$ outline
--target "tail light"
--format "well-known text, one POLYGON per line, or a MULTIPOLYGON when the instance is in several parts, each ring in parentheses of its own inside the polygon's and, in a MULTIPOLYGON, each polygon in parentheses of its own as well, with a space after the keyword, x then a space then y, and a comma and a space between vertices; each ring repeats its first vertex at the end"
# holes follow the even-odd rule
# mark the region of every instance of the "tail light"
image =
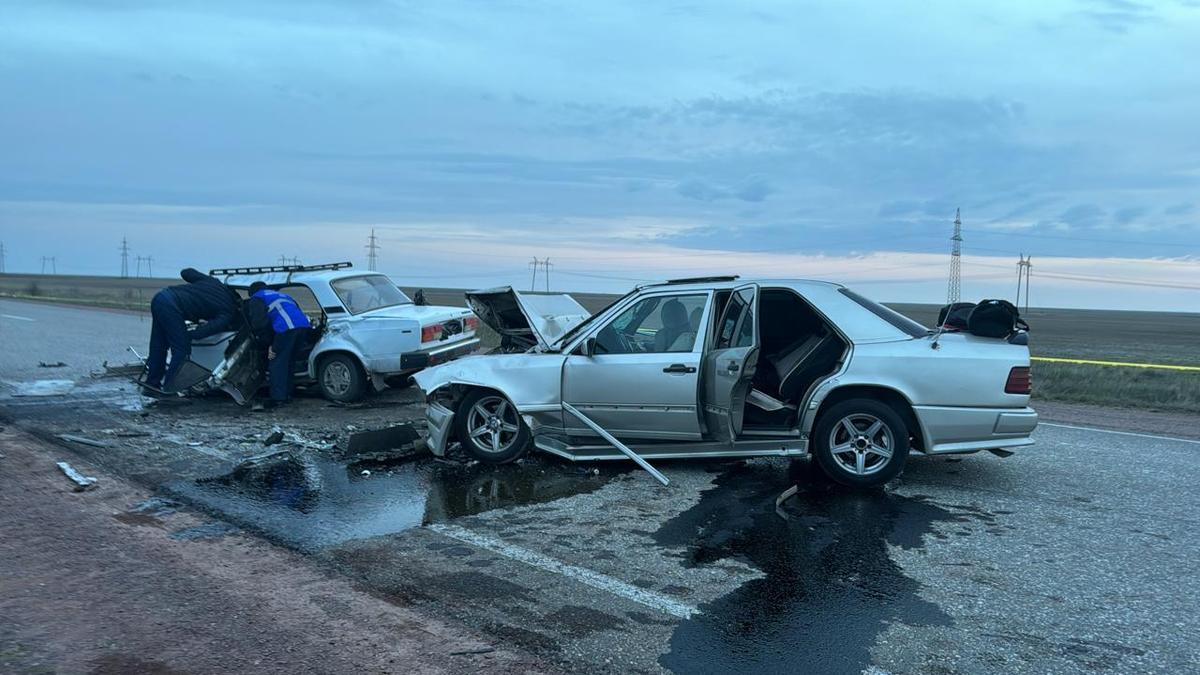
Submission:
POLYGON ((422 329, 422 342, 430 342, 438 340, 441 338, 443 329, 440 324, 426 325, 422 329))
POLYGON ((1030 367, 1013 367, 1010 371, 1005 387, 1005 393, 1027 395, 1031 393, 1032 380, 1030 367))
POLYGON ((474 331, 478 328, 479 320, 477 317, 472 316, 464 318, 463 323, 465 331, 474 331))

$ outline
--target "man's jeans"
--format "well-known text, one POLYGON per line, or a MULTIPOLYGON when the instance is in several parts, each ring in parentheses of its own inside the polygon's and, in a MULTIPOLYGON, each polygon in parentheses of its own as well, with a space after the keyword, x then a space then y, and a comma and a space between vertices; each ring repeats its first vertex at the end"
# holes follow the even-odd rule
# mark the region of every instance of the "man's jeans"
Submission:
POLYGON ((152 327, 151 332, 146 383, 154 388, 162 388, 165 370, 165 382, 169 387, 175 375, 190 356, 191 344, 187 331, 185 319, 171 290, 163 289, 154 296, 151 303, 152 327), (167 355, 170 350, 170 362, 167 366, 167 355))

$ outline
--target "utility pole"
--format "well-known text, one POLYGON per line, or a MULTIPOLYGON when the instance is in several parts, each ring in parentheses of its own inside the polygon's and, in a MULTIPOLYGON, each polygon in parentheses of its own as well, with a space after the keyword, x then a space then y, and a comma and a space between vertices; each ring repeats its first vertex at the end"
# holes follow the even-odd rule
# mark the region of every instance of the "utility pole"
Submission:
POLYGON ((378 252, 380 248, 377 243, 377 238, 374 227, 372 229, 366 247, 368 254, 368 271, 377 271, 377 266, 378 252))
POLYGON ((53 256, 48 257, 43 255, 42 259, 41 274, 45 275, 47 263, 50 263, 52 274, 57 274, 56 267, 56 258, 53 256))
POLYGON ((960 210, 956 208, 956 217, 954 223, 954 232, 952 238, 952 247, 947 299, 947 305, 959 302, 961 295, 961 244, 962 240, 960 210))
POLYGON ((145 261, 147 265, 147 277, 153 277, 152 266, 152 256, 136 256, 137 271, 136 274, 138 277, 142 277, 142 262, 145 261))
POLYGON ((545 272, 545 283, 546 291, 549 292, 550 290, 550 269, 553 265, 548 258, 543 261, 543 265, 545 272))
POLYGON ((1026 270, 1025 275, 1025 311, 1028 315, 1029 307, 1029 286, 1032 267, 1031 256, 1026 259, 1025 266, 1026 270))
POLYGON ((126 237, 123 236, 120 249, 121 255, 121 269, 120 278, 129 278, 129 264, 128 266, 129 249, 126 237))
POLYGON ((533 271, 532 274, 530 290, 531 292, 535 290, 537 272, 540 265, 540 262, 535 256, 532 261, 529 264, 529 265, 533 271))
POLYGON ((6 253, 4 243, 0 241, 0 273, 5 273, 5 261, 6 253))

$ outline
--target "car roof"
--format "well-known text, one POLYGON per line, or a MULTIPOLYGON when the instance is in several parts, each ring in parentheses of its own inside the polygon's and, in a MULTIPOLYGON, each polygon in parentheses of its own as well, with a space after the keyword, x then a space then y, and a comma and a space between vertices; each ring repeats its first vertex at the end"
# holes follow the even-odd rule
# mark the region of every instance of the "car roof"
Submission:
POLYGON ((710 280, 699 280, 695 281, 687 280, 676 282, 670 281, 651 283, 640 286, 639 290, 661 289, 682 290, 725 290, 737 288, 751 284, 757 284, 761 286, 780 286, 798 289, 832 289, 843 288, 842 284, 823 280, 803 279, 753 278, 716 277, 710 280))

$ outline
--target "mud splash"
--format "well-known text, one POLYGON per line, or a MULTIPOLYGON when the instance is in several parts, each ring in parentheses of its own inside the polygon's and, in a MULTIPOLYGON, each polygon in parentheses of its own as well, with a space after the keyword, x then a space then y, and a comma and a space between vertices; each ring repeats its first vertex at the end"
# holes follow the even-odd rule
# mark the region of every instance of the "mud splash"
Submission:
POLYGON ((871 664, 870 650, 878 636, 894 621, 912 625, 949 625, 952 618, 935 605, 919 597, 920 584, 904 574, 888 555, 888 545, 919 549, 936 522, 961 522, 969 518, 920 499, 883 492, 850 492, 830 485, 804 462, 796 462, 791 477, 802 487, 796 497, 783 504, 785 518, 776 512, 775 499, 789 484, 775 467, 743 467, 722 475, 696 506, 667 523, 655 537, 660 544, 688 548, 687 565, 709 565, 726 558, 742 560, 762 570, 765 575, 704 606, 701 614, 678 625, 660 665, 678 673, 860 673, 871 664))
POLYGON ((414 527, 512 505, 543 502, 596 490, 618 473, 612 470, 599 475, 540 460, 526 460, 520 465, 490 466, 479 464, 472 466, 449 465, 426 460, 391 464, 374 462, 349 464, 302 453, 282 453, 280 458, 249 469, 243 467, 221 477, 168 484, 165 489, 174 496, 286 546, 309 553, 352 540, 400 532, 414 527))

